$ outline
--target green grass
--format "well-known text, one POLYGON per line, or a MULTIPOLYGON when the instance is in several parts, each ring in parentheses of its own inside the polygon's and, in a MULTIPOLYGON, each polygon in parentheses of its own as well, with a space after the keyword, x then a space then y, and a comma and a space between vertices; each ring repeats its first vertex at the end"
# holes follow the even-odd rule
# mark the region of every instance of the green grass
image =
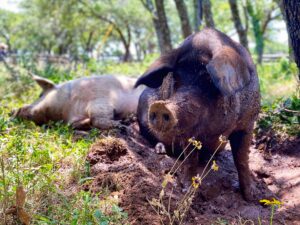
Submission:
POLYGON ((257 66, 257 70, 260 82, 260 86, 262 98, 262 104, 266 104, 271 105, 276 99, 281 98, 287 98, 292 95, 296 93, 297 86, 299 86, 299 83, 297 83, 297 66, 293 63, 290 64, 286 59, 283 59, 278 62, 274 63, 265 63, 261 66, 257 66))
MULTIPOLYGON (((94 129, 89 136, 75 141, 73 137, 73 131, 67 126, 60 123, 53 123, 47 126, 36 126, 33 122, 10 119, 9 114, 11 110, 33 102, 39 96, 40 90, 27 74, 24 69, 20 69, 21 78, 18 82, 8 81, 9 75, 0 64, 0 154, 3 170, 0 174, 0 208, 1 212, 14 205, 16 188, 22 184, 27 192, 27 197, 25 209, 33 218, 32 224, 110 224, 126 224, 126 214, 119 208, 117 199, 111 198, 109 192, 105 189, 96 196, 81 190, 80 186, 89 180, 89 168, 86 164, 85 159, 88 149, 98 136, 98 131, 94 129)), ((140 76, 154 59, 150 58, 143 63, 131 63, 125 64, 89 62, 87 66, 79 65, 76 71, 52 66, 42 69, 31 65, 29 68, 39 75, 46 77, 57 83, 63 81, 79 77, 95 74, 122 74, 132 76, 140 76)), ((296 74, 296 68, 294 64, 290 64, 286 61, 276 62, 257 67, 260 80, 263 103, 270 105, 275 99, 290 96, 295 92, 297 83, 295 78, 296 74)))

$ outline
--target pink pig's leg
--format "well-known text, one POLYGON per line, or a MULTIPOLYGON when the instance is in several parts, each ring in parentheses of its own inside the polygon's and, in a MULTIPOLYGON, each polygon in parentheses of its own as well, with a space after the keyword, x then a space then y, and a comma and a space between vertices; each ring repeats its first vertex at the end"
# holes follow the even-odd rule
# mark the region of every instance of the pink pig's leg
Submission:
POLYGON ((100 117, 96 116, 98 117, 94 117, 90 120, 92 121, 92 126, 100 129, 109 129, 114 128, 121 127, 121 125, 119 121, 111 120, 106 118, 100 117))
POLYGON ((82 119, 76 120, 71 123, 72 128, 78 130, 87 130, 91 129, 91 123, 90 118, 84 118, 82 119))
POLYGON ((117 128, 122 126, 119 121, 113 120, 114 112, 114 107, 113 109, 112 105, 108 104, 105 102, 94 102, 94 104, 90 104, 89 115, 91 123, 92 126, 97 128, 100 129, 106 129, 117 128))

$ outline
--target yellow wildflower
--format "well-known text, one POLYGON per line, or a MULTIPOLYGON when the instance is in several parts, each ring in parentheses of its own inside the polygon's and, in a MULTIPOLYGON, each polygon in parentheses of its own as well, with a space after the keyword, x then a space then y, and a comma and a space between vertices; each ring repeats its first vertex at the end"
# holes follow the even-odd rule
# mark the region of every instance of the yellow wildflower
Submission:
POLYGON ((193 143, 195 140, 195 138, 193 137, 191 138, 189 138, 188 141, 189 143, 193 143))
POLYGON ((218 171, 219 167, 218 165, 217 165, 215 160, 213 160, 213 165, 212 163, 211 169, 215 171, 218 171))
POLYGON ((164 178, 163 182, 162 183, 162 187, 165 188, 168 183, 174 183, 174 177, 169 173, 165 175, 164 178))
POLYGON ((223 135, 220 135, 219 140, 220 142, 224 143, 228 141, 227 137, 223 135))
POLYGON ((195 140, 195 138, 193 137, 189 139, 188 138, 188 142, 192 144, 196 149, 200 150, 202 147, 202 143, 199 141, 195 140))
POLYGON ((269 205, 276 206, 280 207, 283 203, 278 200, 274 198, 272 200, 264 199, 260 200, 261 203, 264 203, 264 205, 269 205))
POLYGON ((199 150, 202 148, 202 143, 199 141, 194 141, 194 144, 193 144, 195 147, 196 148, 199 150))
POLYGON ((201 184, 201 177, 199 177, 198 175, 194 177, 192 177, 192 185, 195 189, 199 188, 199 187, 201 184))

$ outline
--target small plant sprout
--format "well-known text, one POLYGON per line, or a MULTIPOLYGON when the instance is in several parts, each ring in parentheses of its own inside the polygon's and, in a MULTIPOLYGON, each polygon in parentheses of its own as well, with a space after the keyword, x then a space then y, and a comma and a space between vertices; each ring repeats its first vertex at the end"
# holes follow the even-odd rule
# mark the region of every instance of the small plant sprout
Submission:
POLYGON ((274 198, 272 200, 264 199, 263 199, 258 202, 263 203, 265 204, 263 205, 270 205, 271 207, 270 223, 270 225, 274 224, 273 223, 273 219, 275 211, 276 206, 277 207, 280 207, 283 203, 278 200, 274 198))

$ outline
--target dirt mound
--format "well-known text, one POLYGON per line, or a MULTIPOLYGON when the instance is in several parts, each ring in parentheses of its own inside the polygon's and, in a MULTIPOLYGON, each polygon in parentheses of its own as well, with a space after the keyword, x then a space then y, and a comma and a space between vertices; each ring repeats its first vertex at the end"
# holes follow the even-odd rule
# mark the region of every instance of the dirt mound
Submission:
MULTIPOLYGON (((129 223, 134 224, 161 224, 160 218, 148 202, 153 198, 158 198, 161 190, 163 178, 173 165, 176 160, 166 155, 159 155, 140 137, 134 123, 129 129, 127 135, 121 134, 100 140, 92 146, 87 158, 91 165, 91 172, 95 179, 87 188, 97 193, 101 187, 106 187, 121 199, 120 206, 129 214, 129 223)), ((263 224, 268 224, 270 208, 260 206, 259 204, 249 203, 243 200, 239 190, 237 172, 230 151, 225 150, 215 158, 220 168, 218 172, 211 173, 204 181, 195 197, 187 217, 186 224, 211 224, 221 220, 236 224, 242 219, 250 219, 257 223, 257 217, 262 218, 263 224)), ((273 155, 271 160, 265 160, 261 151, 251 148, 250 165, 259 180, 258 188, 264 193, 271 192, 285 203, 276 213, 274 224, 299 224, 300 220, 300 173, 299 154, 288 155, 278 154, 273 155)), ((171 198, 170 212, 175 209, 176 202, 184 196, 181 186, 176 181, 171 198)), ((166 189, 167 197, 171 189, 166 189)), ((178 176, 183 173, 179 171, 178 176)))
POLYGON ((125 142, 118 139, 111 137, 107 137, 109 138, 102 139, 96 143, 92 146, 87 157, 87 160, 91 163, 89 164, 93 165, 99 162, 112 163, 115 161, 118 161, 121 156, 126 155, 127 150, 125 142))

